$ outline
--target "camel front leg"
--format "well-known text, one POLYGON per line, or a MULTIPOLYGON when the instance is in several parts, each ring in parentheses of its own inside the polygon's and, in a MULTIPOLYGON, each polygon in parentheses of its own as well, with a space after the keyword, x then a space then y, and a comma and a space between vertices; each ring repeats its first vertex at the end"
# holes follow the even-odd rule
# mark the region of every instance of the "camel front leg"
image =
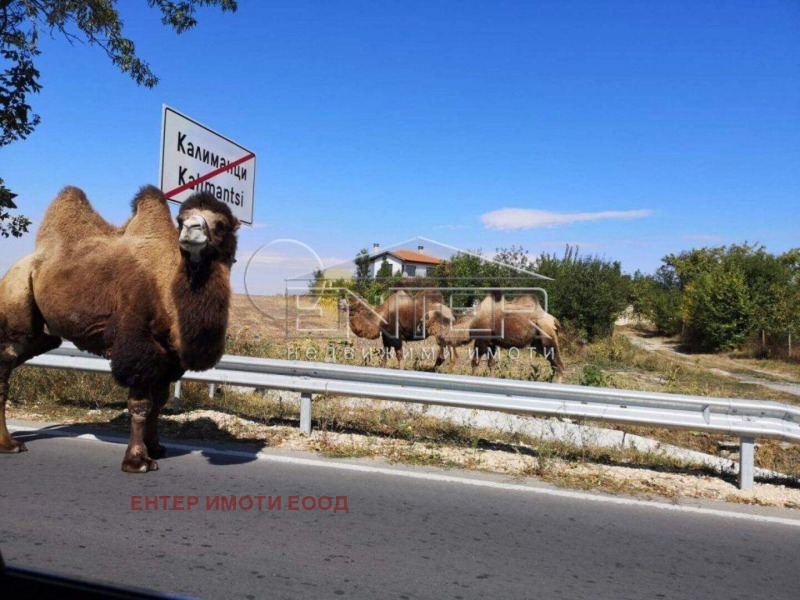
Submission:
POLYGON ((149 455, 145 440, 145 434, 148 420, 154 410, 154 404, 151 398, 150 386, 131 387, 129 391, 128 408, 131 420, 131 432, 129 442, 122 465, 122 470, 131 473, 142 473, 158 469, 158 463, 149 455))
POLYGON ((381 355, 379 363, 379 367, 383 368, 386 366, 388 355, 390 351, 390 348, 384 345, 384 346, 381 351, 381 355))
POLYGON ((438 353, 435 361, 434 368, 435 369, 442 365, 446 361, 447 357, 446 358, 447 349, 446 351, 447 345, 442 341, 438 341, 438 353))
POLYGON ((396 359, 398 363, 398 368, 403 371, 405 367, 404 357, 402 349, 402 343, 394 348, 396 359))
POLYGON ((169 382, 161 384, 157 384, 152 387, 152 394, 153 406, 145 421, 144 442, 149 456, 153 459, 160 459, 166 457, 166 448, 160 443, 158 431, 158 418, 161 410, 166 403, 169 397, 169 382))
POLYGON ((498 346, 490 346, 489 351, 487 355, 487 362, 489 374, 490 377, 494 377, 495 367, 497 356, 499 350, 498 346))
POLYGON ((554 382, 562 384, 565 370, 564 364, 560 356, 560 351, 557 340, 554 344, 554 351, 555 371, 554 382))
POLYGON ((471 362, 472 371, 472 375, 476 375, 482 356, 485 351, 485 345, 476 341, 473 348, 471 362))
POLYGON ((10 363, 0 363, 0 453, 18 453, 26 450, 25 444, 12 438, 7 428, 6 419, 6 405, 8 397, 9 387, 9 383, 12 367, 10 363))
POLYGON ((449 345, 450 354, 448 362, 448 368, 449 372, 453 372, 457 364, 458 356, 457 349, 455 345, 449 345))
POLYGON ((543 354, 548 361, 551 367, 551 382, 559 383, 563 383, 564 365, 560 357, 558 342, 555 340, 550 344, 545 344, 543 350, 543 354))

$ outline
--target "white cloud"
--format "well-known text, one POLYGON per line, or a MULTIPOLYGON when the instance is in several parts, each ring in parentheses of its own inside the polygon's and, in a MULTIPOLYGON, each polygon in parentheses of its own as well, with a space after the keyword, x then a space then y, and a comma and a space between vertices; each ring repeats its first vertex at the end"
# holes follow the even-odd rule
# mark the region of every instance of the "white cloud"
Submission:
POLYGON ((487 229, 506 230, 542 228, 551 228, 581 222, 615 219, 634 219, 652 216, 653 211, 644 209, 624 211, 609 211, 570 213, 563 213, 542 210, 513 208, 505 208, 480 215, 480 219, 487 229))

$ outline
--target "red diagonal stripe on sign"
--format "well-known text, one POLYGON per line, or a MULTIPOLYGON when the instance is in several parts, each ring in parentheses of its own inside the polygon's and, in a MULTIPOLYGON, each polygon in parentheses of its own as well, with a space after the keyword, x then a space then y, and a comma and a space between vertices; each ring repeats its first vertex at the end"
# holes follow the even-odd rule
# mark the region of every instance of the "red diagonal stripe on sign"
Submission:
POLYGON ((170 198, 188 189, 192 189, 199 184, 212 178, 237 166, 255 157, 254 153, 250 153, 245 156, 230 163, 224 166, 214 170, 188 183, 182 185, 170 191, 165 193, 166 198, 170 198))

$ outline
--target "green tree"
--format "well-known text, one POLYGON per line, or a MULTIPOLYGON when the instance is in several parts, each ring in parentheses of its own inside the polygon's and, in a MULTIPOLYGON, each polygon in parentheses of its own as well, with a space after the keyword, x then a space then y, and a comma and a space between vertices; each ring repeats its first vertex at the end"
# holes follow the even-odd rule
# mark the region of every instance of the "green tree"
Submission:
POLYGON ((779 259, 786 267, 789 275, 787 281, 783 284, 776 284, 773 289, 776 304, 777 326, 777 333, 786 334, 790 355, 792 350, 792 340, 797 347, 796 339, 800 338, 800 249, 793 249, 781 255, 779 259))
POLYGON ((684 307, 684 311, 688 326, 687 333, 688 340, 703 348, 714 351, 732 349, 743 345, 753 328, 754 304, 745 279, 742 273, 732 269, 727 269, 719 266, 697 275, 687 287, 684 307))
POLYGON ((779 309, 775 294, 776 287, 788 284, 790 276, 789 270, 779 257, 767 252, 763 246, 746 244, 740 245, 734 245, 729 248, 723 258, 723 265, 742 274, 747 286, 749 296, 752 301, 752 330, 758 332, 763 352, 766 348, 766 337, 768 332, 777 330, 780 326, 780 318, 779 309))
POLYGON ((721 263, 727 249, 723 247, 694 249, 676 254, 666 255, 662 260, 666 271, 671 271, 680 288, 684 289, 699 276, 709 271, 721 263))
MULTIPOLYGON (((700 339, 700 332, 709 331, 709 319, 713 319, 725 293, 730 291, 732 274, 736 274, 744 282, 748 303, 749 322, 744 337, 757 333, 762 350, 766 352, 768 337, 771 333, 784 335, 790 330, 795 317, 793 305, 793 292, 796 288, 800 263, 800 251, 794 250, 779 256, 769 253, 762 245, 743 243, 745 244, 696 249, 664 257, 664 264, 657 274, 669 278, 670 284, 667 295, 671 307, 676 287, 681 298, 675 302, 681 306, 682 321, 680 327, 658 327, 668 333, 683 330, 688 341, 713 349, 734 347, 743 343, 743 336, 737 333, 734 340, 728 343, 700 339), (714 279, 708 279, 709 274, 721 276, 715 283, 720 287, 714 300, 691 305, 699 291, 715 284, 714 279), (695 286, 702 279, 702 285, 695 286)), ((655 305, 651 305, 650 319, 656 322, 655 305)))
POLYGON ((368 282, 370 278, 369 270, 370 264, 370 256, 368 251, 366 248, 362 248, 357 255, 354 260, 356 267, 356 283, 363 284, 368 282))
POLYGON ((9 211, 17 208, 13 200, 15 196, 4 186, 2 178, 0 180, 0 237, 20 237, 27 232, 31 223, 29 219, 21 215, 11 215, 9 211))
POLYGON ((610 261, 601 257, 589 255, 581 257, 577 248, 567 245, 563 256, 543 254, 536 260, 536 272, 554 279, 545 284, 549 297, 549 311, 589 340, 610 335, 613 331, 615 321, 628 305, 630 297, 630 277, 622 273, 621 264, 617 261, 610 261))
POLYGON ((325 283, 325 274, 323 268, 315 268, 312 272, 312 277, 309 283, 309 291, 312 295, 316 293, 322 289, 325 283))
POLYGON ((380 267, 376 274, 376 279, 384 279, 392 276, 393 272, 392 265, 388 261, 386 257, 384 257, 380 267))
POLYGON ((563 256, 544 254, 532 259, 524 248, 514 246, 510 248, 498 249, 493 261, 487 261, 478 252, 457 254, 437 267, 435 277, 441 287, 469 287, 475 291, 454 294, 454 304, 464 307, 485 294, 484 288, 501 287, 544 287, 548 293, 548 310, 563 322, 571 325, 590 338, 608 335, 612 332, 614 322, 628 304, 629 278, 621 272, 621 264, 592 256, 580 257, 577 248, 567 246, 563 256), (542 280, 531 273, 536 273, 550 277, 553 281, 542 280))
POLYGON ((653 275, 646 275, 637 271, 631 279, 631 298, 630 302, 636 314, 647 319, 652 322, 658 332, 667 335, 673 335, 680 332, 683 323, 681 309, 683 296, 679 281, 674 271, 664 264, 653 275))
MULTIPOLYGON (((40 122, 40 116, 32 111, 29 96, 40 91, 39 72, 35 65, 35 58, 40 55, 39 38, 41 33, 61 35, 69 42, 81 41, 100 48, 121 71, 131 77, 136 84, 151 88, 158 84, 158 79, 147 63, 137 56, 134 42, 124 35, 123 23, 116 8, 117 0, 0 0, 0 55, 4 69, 0 74, 0 147, 18 140, 24 140, 40 122)), ((237 0, 147 0, 150 7, 159 9, 162 16, 162 23, 180 34, 196 25, 195 10, 203 6, 218 6, 223 11, 236 11, 237 0)), ((13 197, 0 178, 0 234, 18 236, 26 232, 31 221, 22 216, 12 216, 8 211, 17 207, 10 201, 13 197)))
POLYGON ((481 256, 479 252, 460 252, 455 254, 451 258, 440 263, 435 268, 433 276, 438 287, 450 288, 457 287, 466 289, 453 293, 453 302, 455 306, 469 306, 479 295, 479 289, 487 285, 486 278, 487 272, 486 261, 481 256))

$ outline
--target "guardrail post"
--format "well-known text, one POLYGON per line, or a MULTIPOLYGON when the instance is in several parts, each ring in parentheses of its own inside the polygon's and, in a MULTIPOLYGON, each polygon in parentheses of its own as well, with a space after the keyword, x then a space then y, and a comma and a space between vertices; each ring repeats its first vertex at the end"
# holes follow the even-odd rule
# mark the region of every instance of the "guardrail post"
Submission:
POLYGON ((210 400, 214 400, 216 389, 216 384, 212 382, 209 386, 209 398, 210 400))
POLYGON ((177 414, 180 410, 181 390, 181 385, 183 381, 179 380, 175 382, 173 397, 173 412, 177 414))
POLYGON ((300 431, 306 435, 310 435, 312 427, 311 421, 312 393, 302 393, 300 403, 300 431))
POLYGON ((739 482, 739 488, 744 490, 752 489, 754 482, 754 438, 750 437, 740 437, 740 459, 739 482))

